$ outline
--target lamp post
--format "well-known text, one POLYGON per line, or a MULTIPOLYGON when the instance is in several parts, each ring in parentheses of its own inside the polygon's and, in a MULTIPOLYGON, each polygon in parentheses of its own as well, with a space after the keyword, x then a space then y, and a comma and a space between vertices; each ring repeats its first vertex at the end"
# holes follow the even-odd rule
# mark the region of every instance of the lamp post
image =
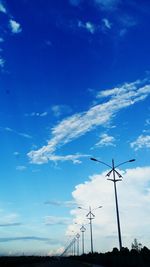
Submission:
POLYGON ((82 234, 82 254, 84 254, 84 234, 86 230, 85 226, 83 224, 80 229, 80 230, 82 234))
POLYGON ((84 234, 86 230, 85 225, 88 225, 86 224, 81 223, 83 224, 79 224, 75 222, 75 224, 80 225, 81 229, 80 227, 80 230, 82 234, 82 254, 84 254, 84 234))
POLYGON ((80 234, 78 232, 76 236, 77 240, 77 256, 79 256, 79 242, 80 234))
POLYGON ((116 182, 121 181, 122 181, 122 175, 115 169, 118 167, 126 163, 132 162, 136 160, 134 159, 132 159, 121 163, 115 166, 114 161, 114 159, 112 159, 112 164, 111 166, 102 161, 99 160, 95 158, 89 158, 92 160, 103 164, 112 169, 105 175, 108 177, 110 177, 111 174, 113 174, 113 178, 112 179, 108 178, 107 180, 113 181, 114 185, 115 198, 116 208, 117 221, 118 231, 119 247, 121 251, 122 246, 121 231, 120 224, 119 213, 118 202, 117 191, 116 182), (119 178, 120 179, 116 179, 116 174, 119 178))
POLYGON ((92 221, 95 217, 95 216, 92 211, 102 207, 103 206, 100 206, 95 209, 91 209, 91 206, 89 206, 89 210, 85 209, 81 207, 77 207, 80 209, 82 209, 88 211, 87 216, 86 214, 87 219, 89 219, 90 228, 90 232, 91 246, 91 252, 93 255, 93 232, 92 225, 92 221))

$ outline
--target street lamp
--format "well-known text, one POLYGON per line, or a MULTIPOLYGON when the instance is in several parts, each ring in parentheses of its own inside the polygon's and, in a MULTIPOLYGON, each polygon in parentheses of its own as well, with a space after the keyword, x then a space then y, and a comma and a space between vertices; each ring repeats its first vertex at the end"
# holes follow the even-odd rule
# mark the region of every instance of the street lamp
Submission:
POLYGON ((82 254, 84 254, 84 234, 86 230, 85 225, 88 225, 86 224, 81 224, 83 225, 76 223, 74 223, 81 226, 80 230, 82 234, 82 254))
POLYGON ((95 217, 94 213, 93 215, 93 210, 95 210, 99 208, 102 208, 102 206, 100 206, 94 209, 93 208, 92 210, 90 205, 88 210, 84 208, 80 207, 77 208, 82 209, 88 211, 87 215, 86 216, 88 220, 89 218, 90 224, 89 222, 90 226, 90 230, 91 244, 91 252, 93 255, 93 236, 92 225, 92 221, 95 217))
POLYGON ((82 254, 84 254, 84 234, 86 230, 85 226, 83 224, 80 229, 80 230, 82 234, 82 254))
POLYGON ((118 230, 119 246, 121 251, 122 246, 121 231, 120 225, 119 212, 118 204, 117 191, 116 182, 121 181, 122 181, 122 175, 115 169, 118 167, 126 163, 129 163, 135 161, 135 159, 130 159, 132 160, 125 161, 115 166, 114 161, 114 159, 112 159, 112 164, 111 166, 106 163, 95 158, 89 158, 92 160, 103 164, 112 169, 105 175, 108 177, 110 177, 111 174, 113 174, 113 178, 112 179, 108 178, 107 180, 109 180, 113 182, 114 184, 115 198, 116 208, 117 222, 118 230), (119 178, 120 179, 116 179, 116 175, 115 177, 116 174, 119 178))
POLYGON ((77 240, 77 256, 79 256, 79 242, 80 234, 78 232, 76 236, 77 240))

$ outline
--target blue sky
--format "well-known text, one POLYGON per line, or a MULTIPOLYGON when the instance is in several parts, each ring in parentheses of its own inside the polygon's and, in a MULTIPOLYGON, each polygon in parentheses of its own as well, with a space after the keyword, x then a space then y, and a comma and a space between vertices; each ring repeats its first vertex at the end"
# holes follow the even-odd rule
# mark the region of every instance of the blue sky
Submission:
MULTIPOLYGON (((74 222, 83 223, 85 216, 84 212, 77 209, 78 205, 95 207, 102 205, 102 209, 96 211, 96 217, 94 221, 94 249, 98 251, 107 251, 118 245, 113 189, 112 184, 105 179, 105 174, 108 170, 104 165, 96 164, 88 159, 93 156, 109 164, 114 157, 116 164, 136 157, 136 162, 122 166, 123 182, 118 185, 118 190, 123 241, 124 246, 131 247, 131 243, 135 237, 144 245, 150 247, 149 239, 150 173, 149 154, 150 150, 150 69, 149 65, 150 59, 150 37, 148 29, 150 21, 150 5, 149 1, 98 0, 74 0, 50 1, 20 0, 4 1, 0 0, 0 108, 1 162, 0 213, 0 254, 51 254, 61 252, 73 234, 78 233, 80 226, 74 222)), ((86 251, 90 250, 89 235, 89 230, 87 225, 86 238, 86 251)))

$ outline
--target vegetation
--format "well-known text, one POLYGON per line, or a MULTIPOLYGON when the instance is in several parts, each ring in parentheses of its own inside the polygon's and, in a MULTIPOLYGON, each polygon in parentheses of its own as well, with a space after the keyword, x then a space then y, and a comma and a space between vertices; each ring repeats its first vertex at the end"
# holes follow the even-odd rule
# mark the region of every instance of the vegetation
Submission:
POLYGON ((146 247, 144 247, 139 250, 134 249, 132 248, 129 252, 129 249, 127 248, 122 248, 122 250, 120 251, 116 248, 114 248, 112 252, 103 253, 85 254, 79 257, 75 257, 82 261, 92 263, 101 265, 107 267, 150 267, 150 250, 146 247))

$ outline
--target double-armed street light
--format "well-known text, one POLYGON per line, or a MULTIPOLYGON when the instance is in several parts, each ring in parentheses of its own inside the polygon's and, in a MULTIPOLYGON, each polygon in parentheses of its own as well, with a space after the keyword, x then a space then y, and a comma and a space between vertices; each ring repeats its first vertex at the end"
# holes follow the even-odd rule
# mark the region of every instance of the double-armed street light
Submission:
POLYGON ((122 246, 121 231, 120 225, 119 212, 118 204, 117 191, 116 182, 121 181, 122 181, 122 175, 115 169, 118 167, 126 163, 129 163, 135 161, 135 159, 130 159, 132 160, 125 161, 117 165, 115 165, 114 160, 113 158, 112 161, 112 165, 110 165, 106 163, 95 158, 89 158, 92 160, 103 164, 111 169, 106 175, 108 177, 110 177, 111 174, 113 174, 113 178, 112 179, 108 178, 107 180, 113 181, 114 185, 115 198, 116 208, 117 221, 118 231, 119 247, 121 251, 122 246), (116 174, 119 178, 119 179, 117 178, 116 180, 116 174))
POLYGON ((97 209, 102 208, 102 206, 100 206, 94 209, 91 209, 91 206, 89 206, 89 209, 81 208, 83 207, 79 207, 77 208, 82 209, 88 211, 87 215, 86 216, 88 220, 89 218, 90 230, 91 244, 91 253, 93 253, 93 234, 92 225, 92 221, 95 217, 95 214, 94 216, 93 211, 97 209))

